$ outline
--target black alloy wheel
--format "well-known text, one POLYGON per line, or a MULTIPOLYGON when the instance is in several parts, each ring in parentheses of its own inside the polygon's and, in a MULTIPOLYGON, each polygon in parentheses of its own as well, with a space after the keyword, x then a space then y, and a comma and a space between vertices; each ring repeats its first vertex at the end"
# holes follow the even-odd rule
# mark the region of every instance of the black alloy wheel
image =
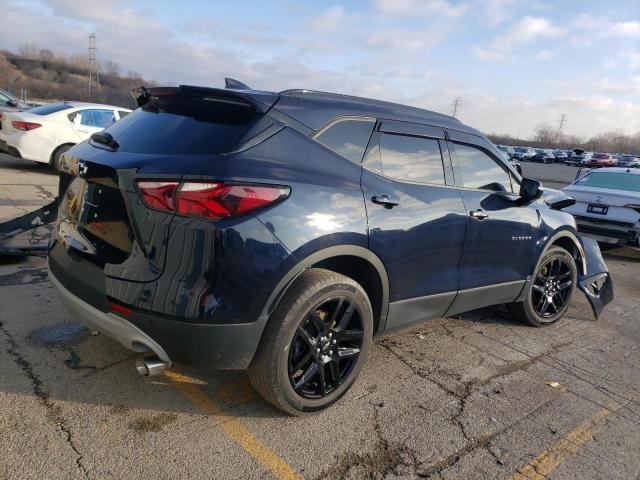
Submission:
POLYGON ((291 415, 303 415, 321 411, 338 401, 354 384, 363 368, 373 336, 374 318, 371 303, 364 288, 353 279, 336 272, 319 268, 311 268, 304 271, 287 290, 269 319, 257 350, 248 370, 249 379, 259 394, 274 406, 291 415))
POLYGON ((519 301, 507 304, 507 308, 514 319, 539 327, 550 325, 561 319, 569 307, 578 279, 576 260, 567 250, 558 246, 551 246, 543 253, 533 274, 533 279, 523 294, 523 298, 519 301))
POLYGON ((539 269, 532 285, 532 300, 533 306, 537 314, 544 318, 549 318, 561 311, 566 304, 573 284, 573 272, 570 266, 561 258, 555 257, 550 260, 539 269))
POLYGON ((325 300, 311 309, 298 326, 290 345, 288 364, 288 376, 292 387, 303 398, 313 399, 322 398, 336 390, 351 375, 360 355, 364 333, 361 314, 355 304, 345 297, 338 297, 325 300))

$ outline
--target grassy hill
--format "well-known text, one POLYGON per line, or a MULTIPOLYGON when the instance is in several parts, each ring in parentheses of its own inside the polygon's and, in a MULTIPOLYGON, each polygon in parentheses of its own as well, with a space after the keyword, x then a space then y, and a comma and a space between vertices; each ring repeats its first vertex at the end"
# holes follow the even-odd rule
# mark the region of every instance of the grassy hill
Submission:
POLYGON ((88 101, 102 103, 131 108, 135 108, 135 103, 129 92, 133 87, 141 85, 153 85, 154 82, 144 79, 138 74, 131 72, 125 75, 121 75, 116 64, 109 64, 105 72, 100 72, 100 90, 93 92, 89 95, 88 89, 87 70, 88 64, 85 57, 56 58, 49 51, 40 51, 38 55, 29 57, 17 55, 4 51, 0 51, 0 88, 6 90, 19 98, 21 89, 27 89, 28 100, 51 101, 63 100, 76 101, 88 101))

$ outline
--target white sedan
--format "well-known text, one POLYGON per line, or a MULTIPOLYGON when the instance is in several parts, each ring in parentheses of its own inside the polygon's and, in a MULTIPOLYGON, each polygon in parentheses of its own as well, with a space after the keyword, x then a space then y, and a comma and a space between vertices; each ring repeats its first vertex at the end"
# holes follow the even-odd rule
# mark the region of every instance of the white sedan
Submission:
POLYGON ((94 133, 101 131, 129 113, 129 109, 107 105, 78 102, 58 102, 39 106, 26 111, 6 113, 3 115, 0 132, 0 149, 12 155, 33 161, 50 164, 57 170, 60 157, 63 153, 74 145, 87 139, 94 133))
POLYGON ((563 210, 575 216, 580 232, 595 239, 599 242, 639 246, 640 224, 640 170, 626 168, 606 167, 591 171, 580 176, 571 184, 562 190, 575 199, 577 203, 563 210))

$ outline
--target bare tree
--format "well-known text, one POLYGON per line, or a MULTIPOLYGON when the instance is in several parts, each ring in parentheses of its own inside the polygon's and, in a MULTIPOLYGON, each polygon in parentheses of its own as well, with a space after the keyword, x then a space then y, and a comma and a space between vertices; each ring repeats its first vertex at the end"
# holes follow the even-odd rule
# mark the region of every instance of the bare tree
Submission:
POLYGON ((46 61, 51 61, 55 58, 54 54, 51 50, 45 49, 40 49, 38 53, 38 56, 41 60, 46 61))
POLYGON ((109 60, 105 62, 103 72, 108 76, 120 76, 121 71, 120 67, 118 63, 110 60, 109 60))
POLYGON ((23 44, 19 47, 19 53, 21 57, 32 59, 38 59, 40 50, 36 44, 27 42, 23 44))
POLYGON ((545 148, 552 148, 557 147, 559 143, 560 137, 558 130, 550 125, 546 124, 541 124, 535 127, 533 139, 540 147, 545 148))

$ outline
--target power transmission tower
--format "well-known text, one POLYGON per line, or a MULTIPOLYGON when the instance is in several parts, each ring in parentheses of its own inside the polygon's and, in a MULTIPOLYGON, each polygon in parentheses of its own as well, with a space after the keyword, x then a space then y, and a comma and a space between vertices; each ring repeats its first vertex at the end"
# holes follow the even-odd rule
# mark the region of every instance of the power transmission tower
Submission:
POLYGON ((567 121, 567 117, 565 113, 562 113, 559 121, 558 134, 558 140, 560 145, 564 147, 564 143, 563 128, 565 125, 567 121))
POLYGON ((89 35, 89 45, 88 50, 89 56, 88 79, 88 88, 89 96, 91 96, 93 90, 97 89, 99 91, 101 90, 99 75, 97 59, 96 54, 97 49, 96 44, 96 36, 94 32, 89 35))
POLYGON ((457 118, 458 111, 460 106, 460 99, 459 97, 455 97, 453 103, 453 109, 452 116, 455 118, 457 118))
POLYGON ((562 134, 563 127, 564 127, 567 121, 567 117, 565 113, 562 113, 560 118, 558 130, 559 134, 562 134))

